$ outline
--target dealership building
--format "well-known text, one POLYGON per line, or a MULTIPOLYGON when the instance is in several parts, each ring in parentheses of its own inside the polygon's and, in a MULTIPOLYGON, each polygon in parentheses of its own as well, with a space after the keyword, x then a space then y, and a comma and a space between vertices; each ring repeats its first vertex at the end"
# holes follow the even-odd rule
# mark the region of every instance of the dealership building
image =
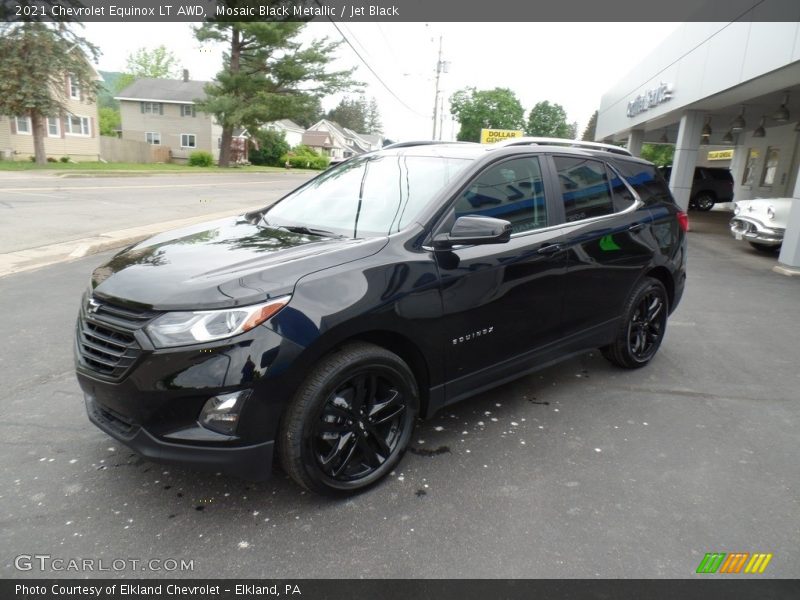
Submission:
POLYGON ((596 130, 597 141, 624 141, 633 154, 639 154, 643 143, 670 143, 676 145, 669 184, 677 201, 684 209, 688 206, 695 166, 729 166, 734 179, 734 198, 738 200, 757 198, 792 198, 789 221, 779 259, 780 271, 800 274, 800 22, 744 22, 683 23, 655 50, 602 96, 596 130))

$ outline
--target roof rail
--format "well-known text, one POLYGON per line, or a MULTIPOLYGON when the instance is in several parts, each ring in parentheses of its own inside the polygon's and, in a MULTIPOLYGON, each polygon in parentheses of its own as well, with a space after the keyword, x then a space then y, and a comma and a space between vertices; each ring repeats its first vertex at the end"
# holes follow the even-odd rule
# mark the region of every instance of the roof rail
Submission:
POLYGON ((540 137, 518 137, 516 138, 510 138, 495 143, 488 146, 487 150, 498 148, 521 145, 549 145, 564 146, 597 150, 601 150, 609 152, 628 156, 632 156, 631 152, 624 148, 610 144, 558 138, 540 137))
POLYGON ((465 144, 478 145, 474 142, 430 140, 419 140, 415 141, 396 142, 383 147, 382 149, 393 149, 409 147, 431 145, 456 144, 465 144))

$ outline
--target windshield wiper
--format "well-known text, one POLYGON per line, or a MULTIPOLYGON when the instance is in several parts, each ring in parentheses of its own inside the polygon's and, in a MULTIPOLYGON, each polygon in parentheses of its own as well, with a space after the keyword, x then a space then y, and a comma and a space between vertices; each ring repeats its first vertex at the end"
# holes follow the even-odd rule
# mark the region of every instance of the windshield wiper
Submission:
POLYGON ((308 227, 304 225, 278 225, 269 223, 265 218, 261 220, 265 226, 282 229, 292 232, 322 237, 343 238, 346 236, 327 230, 308 227))

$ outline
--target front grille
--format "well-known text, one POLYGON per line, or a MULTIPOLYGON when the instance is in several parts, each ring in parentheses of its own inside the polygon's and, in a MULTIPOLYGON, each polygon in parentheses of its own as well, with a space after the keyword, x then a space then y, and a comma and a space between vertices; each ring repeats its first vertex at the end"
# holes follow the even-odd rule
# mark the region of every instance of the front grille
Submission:
POLYGON ((141 354, 141 349, 133 333, 155 317, 157 313, 127 308, 90 298, 81 308, 76 331, 78 353, 81 364, 89 369, 112 379, 121 379, 141 354))

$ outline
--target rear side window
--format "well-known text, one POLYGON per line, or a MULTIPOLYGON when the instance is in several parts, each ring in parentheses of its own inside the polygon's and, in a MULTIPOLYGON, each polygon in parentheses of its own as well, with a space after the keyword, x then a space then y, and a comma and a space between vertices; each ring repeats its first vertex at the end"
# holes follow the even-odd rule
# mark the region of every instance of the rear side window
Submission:
POLYGON ((564 203, 566 222, 572 222, 615 213, 614 205, 610 190, 605 164, 599 161, 575 157, 553 156, 564 203))
POLYGON ((645 204, 651 204, 659 202, 670 202, 672 201, 670 192, 666 182, 662 176, 656 172, 656 168, 651 165, 635 162, 619 161, 614 163, 615 168, 621 173, 628 183, 636 192, 645 204))
POLYGON ((513 233, 523 232, 547 226, 546 205, 540 166, 538 157, 524 157, 510 160, 490 166, 474 180, 455 203, 455 216, 476 215, 493 217, 510 221, 513 233))

